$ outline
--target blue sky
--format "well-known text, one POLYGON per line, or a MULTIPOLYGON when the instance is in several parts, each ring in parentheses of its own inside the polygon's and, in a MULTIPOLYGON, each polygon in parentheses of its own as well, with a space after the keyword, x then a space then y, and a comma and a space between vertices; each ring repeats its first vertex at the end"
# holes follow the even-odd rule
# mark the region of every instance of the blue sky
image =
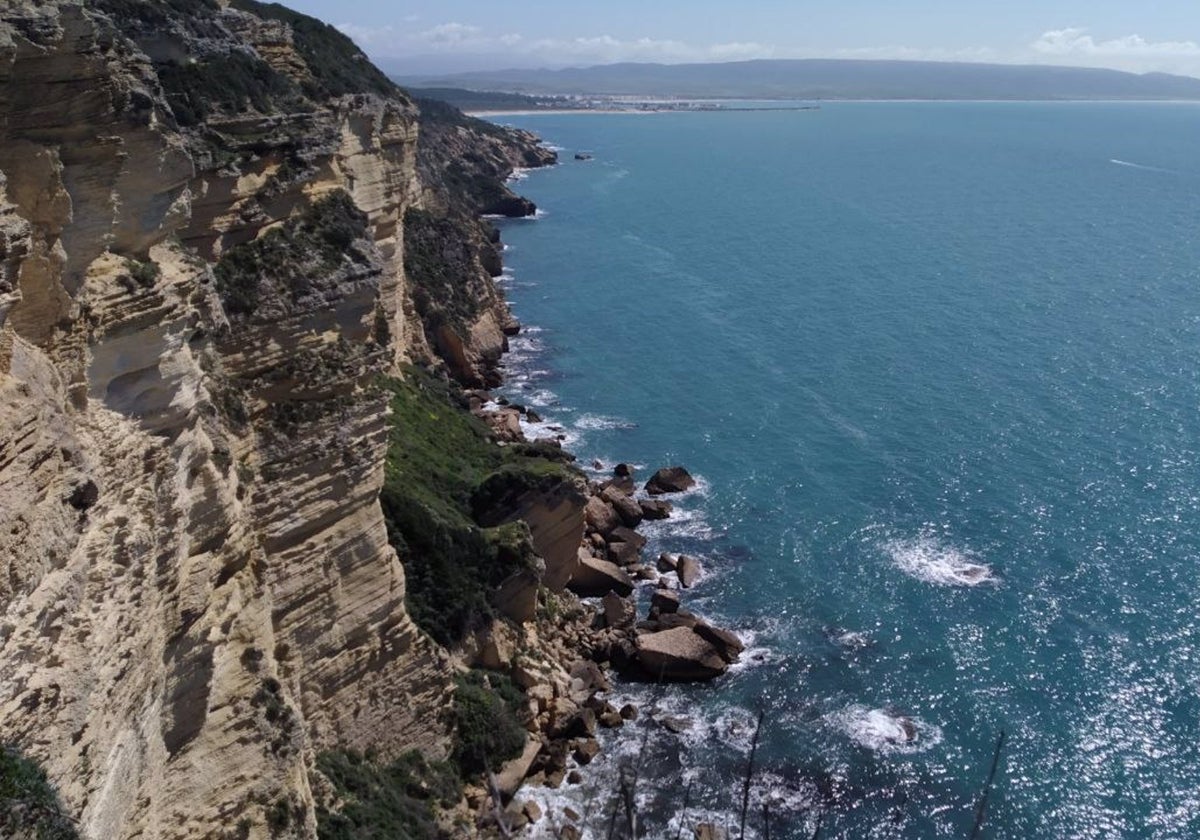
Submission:
POLYGON ((1138 72, 1161 71, 1200 76, 1200 0, 1010 0, 1006 2, 971 0, 841 0, 837 3, 802 0, 744 0, 738 3, 709 0, 608 0, 592 3, 478 0, 287 0, 286 4, 339 26, 379 60, 395 59, 404 65, 428 65, 434 70, 580 65, 630 60, 667 62, 802 57, 897 58, 1067 64, 1116 68, 1138 72))

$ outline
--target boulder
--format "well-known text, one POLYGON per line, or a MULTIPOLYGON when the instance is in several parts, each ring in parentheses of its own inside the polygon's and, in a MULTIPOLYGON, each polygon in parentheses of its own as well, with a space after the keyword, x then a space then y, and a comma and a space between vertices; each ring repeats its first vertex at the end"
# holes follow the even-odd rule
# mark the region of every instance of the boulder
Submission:
POLYGON ((678 627, 672 629, 640 635, 636 642, 636 662, 649 677, 672 681, 699 681, 712 679, 725 673, 729 665, 715 647, 692 628, 678 627))
POLYGON ((629 571, 635 577, 640 580, 655 581, 659 579, 659 574, 653 569, 645 565, 639 564, 630 568, 629 571))
POLYGON ((676 627, 695 627, 699 622, 695 616, 683 610, 672 613, 662 613, 658 615, 657 622, 661 630, 672 629, 676 627))
POLYGON ((619 516, 622 524, 629 528, 635 528, 643 519, 642 509, 639 503, 630 496, 613 486, 607 486, 601 492, 602 498, 609 503, 619 516))
POLYGON ((702 622, 697 622, 693 630, 712 646, 725 661, 731 663, 736 661, 744 650, 745 646, 737 636, 728 630, 717 628, 702 622))
POLYGON ((685 588, 691 588, 698 580, 701 573, 701 567, 699 561, 695 558, 688 555, 679 555, 676 572, 681 585, 685 588))
POLYGON ((524 814, 530 823, 536 823, 542 818, 543 814, 539 805, 534 801, 531 800, 524 803, 522 809, 524 814))
POLYGON ((620 716, 625 720, 630 721, 636 720, 638 716, 638 708, 632 704, 625 704, 619 711, 620 716))
POLYGON ((637 565, 641 560, 640 550, 636 544, 623 542, 611 542, 608 546, 607 556, 609 560, 621 567, 637 565))
POLYGON ((615 477, 630 478, 634 475, 634 470, 629 464, 621 462, 614 467, 613 473, 615 477))
POLYGON ((622 596, 626 596, 632 593, 634 587, 633 582, 623 570, 611 562, 590 556, 581 550, 579 556, 580 564, 568 585, 570 590, 583 597, 594 596, 599 597, 605 595, 610 591, 622 596))
POLYGON ((676 570, 678 565, 679 556, 663 553, 659 557, 657 563, 657 570, 663 573, 672 572, 676 570))
POLYGON ((632 477, 627 476, 625 477, 614 477, 604 482, 600 487, 601 490, 610 489, 623 495, 631 498, 636 492, 636 486, 632 477))
POLYGON ((603 597, 602 604, 603 613, 607 626, 615 628, 624 628, 632 626, 636 618, 636 611, 634 605, 628 600, 611 591, 603 597))
POLYGON ((569 693, 572 700, 579 703, 584 703, 588 700, 597 692, 606 692, 611 689, 611 685, 600 669, 595 663, 588 660, 581 660, 572 665, 569 673, 570 677, 569 693))
POLYGON ((606 536, 614 529, 622 524, 622 519, 616 510, 602 498, 595 496, 591 496, 586 503, 584 510, 584 515, 587 526, 596 532, 606 536))
POLYGON ((646 491, 652 495, 658 495, 683 492, 695 486, 696 482, 686 469, 680 466, 660 468, 645 485, 646 491))
POLYGON ((521 755, 504 764, 495 777, 497 786, 504 796, 512 796, 519 788, 529 772, 542 747, 540 740, 530 737, 527 741, 524 749, 521 755))
POLYGON ((635 545, 639 551, 648 543, 647 538, 631 528, 624 526, 620 526, 612 530, 609 536, 609 542, 625 542, 635 545))
POLYGON ((724 829, 712 823, 700 823, 693 829, 694 840, 727 840, 727 835, 724 829))
POLYGON ((595 738, 588 738, 578 742, 572 754, 579 765, 587 765, 601 752, 600 747, 595 738))
POLYGON ((651 610, 652 614, 656 614, 674 613, 678 611, 680 604, 679 595, 675 591, 667 589, 658 589, 653 594, 651 600, 651 610))
POLYGON ((673 508, 672 504, 664 500, 650 499, 639 500, 639 504, 644 519, 653 521, 658 520, 663 520, 669 518, 673 508))
POLYGON ((664 716, 657 719, 657 722, 669 731, 675 734, 679 734, 692 728, 692 721, 688 718, 672 716, 664 716))
POLYGON ((493 596, 492 601, 501 613, 520 624, 532 621, 536 614, 538 592, 541 585, 540 575, 532 571, 524 570, 512 575, 503 581, 493 596))

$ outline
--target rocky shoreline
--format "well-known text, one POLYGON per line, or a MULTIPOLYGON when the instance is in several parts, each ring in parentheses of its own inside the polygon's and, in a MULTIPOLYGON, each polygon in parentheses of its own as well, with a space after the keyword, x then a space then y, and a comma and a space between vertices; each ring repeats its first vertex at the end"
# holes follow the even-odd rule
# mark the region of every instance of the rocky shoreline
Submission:
MULTIPOLYGON (((505 834, 553 816, 559 837, 581 838, 580 815, 568 808, 555 815, 545 815, 535 801, 519 796, 526 786, 557 788, 582 782, 581 770, 600 753, 599 730, 616 730, 637 719, 641 711, 630 703, 617 708, 608 700, 614 677, 637 682, 698 682, 716 679, 737 662, 746 647, 736 634, 708 622, 686 609, 687 593, 703 575, 700 560, 687 554, 662 553, 654 559, 643 555, 649 539, 637 530, 642 524, 671 518, 673 500, 696 487, 696 481, 683 466, 664 466, 642 481, 628 463, 608 466, 596 460, 591 470, 608 477, 580 481, 581 496, 575 503, 582 515, 582 530, 574 556, 546 569, 544 596, 556 605, 550 612, 539 610, 530 624, 516 626, 498 619, 465 646, 466 664, 508 674, 525 691, 528 702, 525 724, 530 736, 524 751, 495 774, 493 790, 481 785, 467 788, 464 804, 477 827, 505 834), (532 667, 522 650, 538 649, 545 668, 532 667)), ((482 389, 465 392, 469 411, 488 426, 500 446, 534 445, 556 451, 565 462, 576 458, 562 449, 565 434, 528 439, 521 424, 543 422, 536 411, 482 389)), ((657 722, 668 729, 679 721, 664 719, 657 722)))

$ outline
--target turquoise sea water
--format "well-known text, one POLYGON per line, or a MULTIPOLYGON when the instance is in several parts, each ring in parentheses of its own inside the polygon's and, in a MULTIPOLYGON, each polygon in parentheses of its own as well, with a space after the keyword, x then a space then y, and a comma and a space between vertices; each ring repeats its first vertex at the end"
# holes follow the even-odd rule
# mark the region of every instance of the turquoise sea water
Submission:
MULTIPOLYGON (((582 462, 683 463, 704 480, 673 521, 649 528, 658 549, 699 554, 709 575, 687 600, 693 609, 742 632, 752 643, 745 665, 712 686, 671 688, 659 708, 693 721, 682 737, 651 729, 641 785, 641 817, 650 837, 673 837, 686 790, 690 823, 705 815, 735 824, 755 712, 765 710, 748 836, 761 836, 762 802, 771 804, 771 837, 810 837, 821 813, 822 837, 967 838, 998 731, 1009 733, 984 837, 1189 838, 1200 835, 1200 106, 1097 104, 827 104, 820 112, 628 115, 540 115, 505 118, 564 148, 562 166, 529 174, 519 187, 545 211, 537 220, 504 223, 509 298, 529 330, 513 344, 507 391, 564 430, 582 462), (904 715, 917 725, 917 741, 898 745, 893 722, 904 715)), ((605 824, 617 768, 633 760, 638 738, 616 740, 583 787, 553 794, 605 824)), ((619 686, 649 710, 652 687, 619 686)))

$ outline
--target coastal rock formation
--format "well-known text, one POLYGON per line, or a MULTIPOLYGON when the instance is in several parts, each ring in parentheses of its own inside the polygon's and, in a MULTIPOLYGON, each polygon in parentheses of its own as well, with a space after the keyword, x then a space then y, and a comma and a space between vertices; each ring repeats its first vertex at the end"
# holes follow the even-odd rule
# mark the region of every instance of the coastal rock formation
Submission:
MULTIPOLYGON (((512 321, 489 277, 498 264, 491 234, 422 161, 481 145, 496 195, 513 165, 549 162, 531 138, 455 125, 456 145, 427 155, 419 144, 424 116, 340 34, 280 8, 242 0, 160 4, 133 0, 41 0, 6 4, 0 14, 0 478, 0 734, 43 765, 86 838, 211 836, 218 825, 246 836, 314 836, 322 784, 313 757, 325 749, 372 749, 385 758, 415 747, 434 757, 446 752, 453 669, 449 656, 416 627, 405 608, 406 580, 378 503, 388 436, 387 399, 374 382, 410 360, 443 365, 467 381, 489 382, 512 321), (449 261, 472 304, 444 335, 429 314, 454 308, 445 291, 422 285, 406 270, 407 223, 419 214, 444 227, 444 247, 466 249, 463 262, 449 261)), ((548 502, 526 506, 539 548, 558 563, 582 528, 582 499, 572 514, 548 502)))
POLYGON ((659 495, 683 492, 695 486, 696 482, 687 470, 680 466, 660 468, 645 484, 645 491, 651 495, 659 495))

